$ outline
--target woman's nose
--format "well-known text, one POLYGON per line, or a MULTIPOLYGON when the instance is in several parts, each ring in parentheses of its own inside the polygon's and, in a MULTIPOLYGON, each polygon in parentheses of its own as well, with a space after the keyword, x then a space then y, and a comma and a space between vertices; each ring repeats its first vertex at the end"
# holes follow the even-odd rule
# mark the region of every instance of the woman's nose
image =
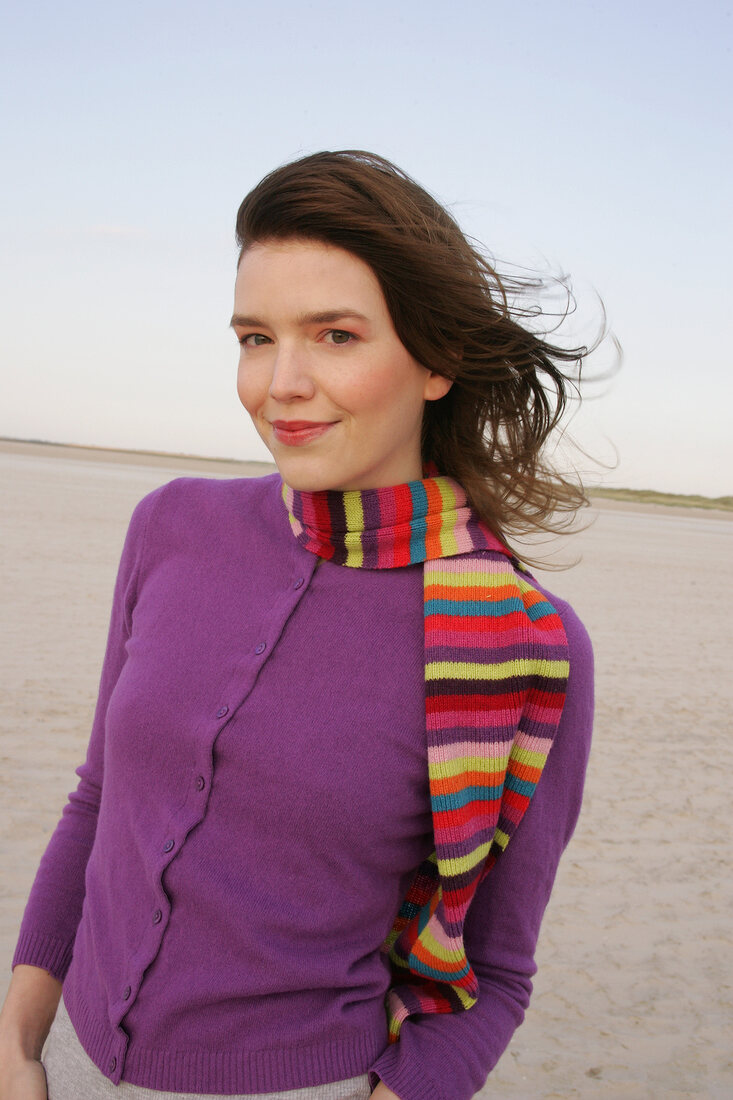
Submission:
POLYGON ((295 398, 305 398, 312 397, 315 391, 315 386, 309 367, 308 358, 302 348, 280 344, 277 348, 272 365, 272 374, 269 389, 270 396, 279 402, 286 402, 295 398))

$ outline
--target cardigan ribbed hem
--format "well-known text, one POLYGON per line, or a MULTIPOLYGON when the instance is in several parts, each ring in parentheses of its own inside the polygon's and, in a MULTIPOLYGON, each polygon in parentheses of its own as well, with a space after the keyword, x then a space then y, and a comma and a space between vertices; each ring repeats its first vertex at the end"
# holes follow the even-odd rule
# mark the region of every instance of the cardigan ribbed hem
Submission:
POLYGON ((25 931, 19 936, 12 962, 12 967, 19 965, 31 965, 45 970, 59 981, 63 981, 71 963, 73 948, 73 941, 63 941, 54 936, 39 932, 25 931))
POLYGON ((446 1095, 438 1091, 433 1082, 425 1078, 422 1066, 401 1058, 399 1042, 389 1046, 372 1066, 370 1070, 370 1079, 373 1089, 380 1080, 402 1100, 450 1100, 446 1095))
POLYGON ((82 1047, 101 1072, 117 1083, 121 1080, 153 1090, 221 1094, 275 1092, 320 1085, 365 1074, 384 1049, 386 1041, 386 1021, 384 1036, 359 1034, 343 1039, 334 1039, 318 1045, 297 1045, 282 1049, 217 1051, 192 1047, 179 1051, 147 1049, 134 1042, 128 1044, 123 1065, 118 1057, 121 1045, 119 1030, 97 1020, 84 1004, 65 999, 66 1007, 82 1047), (118 1060, 113 1071, 112 1060, 118 1060))

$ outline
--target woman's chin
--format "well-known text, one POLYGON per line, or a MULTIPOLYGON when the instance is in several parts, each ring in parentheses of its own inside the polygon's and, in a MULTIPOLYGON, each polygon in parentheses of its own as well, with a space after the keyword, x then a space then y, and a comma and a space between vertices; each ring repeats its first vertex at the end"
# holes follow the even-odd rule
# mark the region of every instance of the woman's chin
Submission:
POLYGON ((341 487, 341 480, 335 472, 324 471, 318 468, 319 464, 306 462, 301 455, 296 459, 280 455, 272 455, 281 477, 286 484, 292 489, 304 492, 313 492, 337 489, 341 487))

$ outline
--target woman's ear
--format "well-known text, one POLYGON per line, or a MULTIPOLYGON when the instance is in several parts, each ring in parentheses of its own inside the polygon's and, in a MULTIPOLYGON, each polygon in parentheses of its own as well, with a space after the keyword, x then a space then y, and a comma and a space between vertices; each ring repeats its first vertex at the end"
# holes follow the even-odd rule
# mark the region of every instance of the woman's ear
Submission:
POLYGON ((426 381, 424 391, 424 400, 429 401, 438 400, 447 394, 453 384, 453 380, 443 375, 434 372, 430 372, 426 381))

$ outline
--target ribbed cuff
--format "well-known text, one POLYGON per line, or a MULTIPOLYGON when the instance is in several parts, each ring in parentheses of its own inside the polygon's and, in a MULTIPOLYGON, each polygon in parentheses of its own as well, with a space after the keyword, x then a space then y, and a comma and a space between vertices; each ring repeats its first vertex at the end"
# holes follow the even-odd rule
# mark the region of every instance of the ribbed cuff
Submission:
POLYGON ((45 970, 58 980, 63 981, 71 963, 73 951, 73 941, 61 941, 56 937, 41 932, 25 931, 19 936, 12 962, 12 968, 20 964, 35 966, 45 970))

